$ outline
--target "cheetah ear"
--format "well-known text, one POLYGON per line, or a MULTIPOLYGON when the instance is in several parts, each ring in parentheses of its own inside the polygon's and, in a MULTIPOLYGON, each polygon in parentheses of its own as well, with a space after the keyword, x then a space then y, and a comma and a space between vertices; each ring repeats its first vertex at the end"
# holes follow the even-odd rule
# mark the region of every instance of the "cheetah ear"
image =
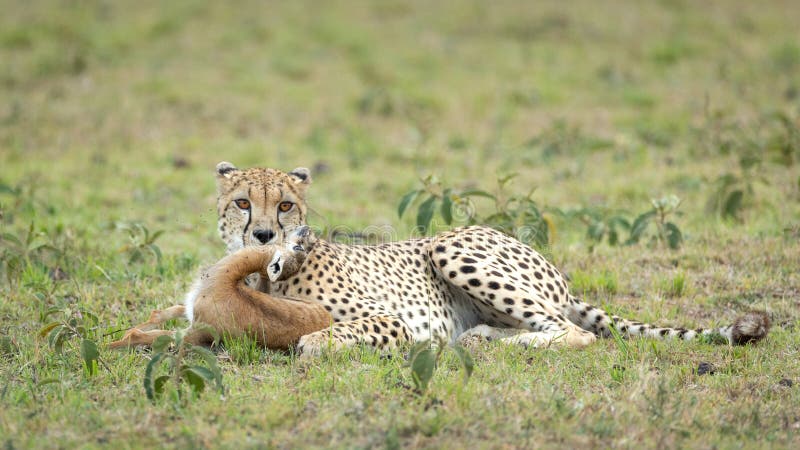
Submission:
POLYGON ((298 167, 287 174, 294 179, 295 183, 302 184, 311 184, 311 178, 310 169, 303 167, 298 167))
POLYGON ((225 161, 223 161, 216 165, 216 170, 218 177, 230 178, 232 173, 238 170, 234 165, 225 161))
POLYGON ((284 260, 282 256, 282 252, 278 250, 274 254, 272 260, 268 263, 267 268, 267 273, 269 278, 271 282, 275 282, 280 276, 283 270, 284 260))

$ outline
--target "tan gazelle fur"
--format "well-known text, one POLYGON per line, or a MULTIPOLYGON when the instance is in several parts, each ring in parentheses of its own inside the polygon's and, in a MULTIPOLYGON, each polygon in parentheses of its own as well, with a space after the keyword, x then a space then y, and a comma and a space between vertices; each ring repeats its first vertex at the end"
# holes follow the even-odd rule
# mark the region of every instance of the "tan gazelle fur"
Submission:
POLYGON ((260 345, 273 349, 287 349, 294 346, 301 336, 324 329, 331 324, 331 316, 321 304, 287 298, 277 298, 252 288, 246 284, 245 279, 249 274, 259 273, 262 280, 277 281, 296 272, 305 259, 308 250, 303 246, 312 246, 314 238, 307 227, 300 227, 288 236, 287 244, 247 247, 227 256, 203 272, 188 295, 184 305, 178 305, 162 310, 153 311, 149 320, 127 331, 121 339, 110 344, 111 349, 139 345, 151 345, 157 336, 174 333, 174 331, 158 329, 165 321, 185 316, 192 322, 186 337, 187 342, 198 344, 211 343, 213 334, 209 328, 219 335, 237 337, 245 334, 257 340, 260 345))

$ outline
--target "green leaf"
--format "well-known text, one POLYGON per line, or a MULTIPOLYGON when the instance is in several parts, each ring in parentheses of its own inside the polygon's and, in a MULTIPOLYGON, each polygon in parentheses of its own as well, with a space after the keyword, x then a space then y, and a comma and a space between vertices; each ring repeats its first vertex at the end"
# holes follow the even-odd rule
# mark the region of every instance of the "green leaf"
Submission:
POLYGON ((180 348, 183 344, 183 341, 186 334, 186 330, 180 329, 175 331, 173 335, 174 343, 176 348, 180 348))
POLYGON ((212 382, 214 380, 214 376, 206 369, 200 366, 191 366, 193 367, 184 366, 181 370, 181 375, 190 385, 195 392, 199 393, 204 391, 206 381, 212 382))
POLYGON ((61 354, 63 349, 63 343, 66 338, 69 334, 69 330, 62 325, 58 325, 51 330, 48 336, 48 340, 49 344, 54 350, 57 354, 61 354))
POLYGON ((411 363, 412 377, 416 388, 423 392, 427 390, 428 385, 433 376, 435 365, 435 358, 433 352, 429 347, 417 353, 411 363))
POLYGON ((168 375, 163 375, 155 379, 153 386, 154 392, 157 397, 163 394, 166 383, 172 378, 168 375))
POLYGON ((631 227, 631 223, 625 218, 621 216, 612 216, 608 221, 608 222, 611 227, 616 227, 614 226, 618 225, 626 229, 630 229, 631 227))
POLYGON ((612 227, 612 228, 609 229, 608 234, 608 243, 610 246, 614 246, 618 245, 619 241, 619 237, 618 233, 616 229, 612 227))
POLYGON ((506 212, 498 212, 491 215, 484 219, 485 223, 491 226, 499 226, 503 227, 508 226, 514 221, 511 215, 506 212))
POLYGON ((170 345, 174 340, 172 336, 166 335, 162 335, 157 337, 156 338, 151 346, 152 350, 152 353, 161 353, 165 351, 170 345))
POLYGON ((646 230, 650 220, 654 217, 656 213, 654 210, 651 210, 638 216, 634 221, 631 227, 630 237, 627 242, 629 244, 638 242, 646 230))
POLYGON ((81 357, 85 360, 95 360, 99 359, 100 354, 96 344, 93 340, 87 339, 83 339, 81 343, 81 357))
POLYGON ((145 390, 146 395, 148 399, 153 400, 156 398, 156 394, 153 376, 156 369, 161 360, 168 356, 166 353, 156 353, 151 359, 148 363, 146 367, 145 374, 143 382, 145 390))
POLYGON ((40 387, 50 384, 52 384, 58 383, 62 380, 55 378, 48 378, 38 382, 35 386, 40 387))
POLYGON ((678 227, 673 222, 669 222, 665 224, 667 241, 670 248, 675 249, 679 248, 681 243, 683 239, 682 234, 678 227))
POLYGON ((60 322, 52 322, 42 327, 39 331, 39 335, 40 337, 44 337, 48 335, 53 329, 59 325, 60 325, 60 322))
POLYGON ((23 244, 18 237, 12 234, 8 233, 4 233, 0 235, 0 240, 4 240, 12 242, 19 247, 23 247, 23 244))
POLYGON ((454 345, 453 347, 462 364, 462 366, 465 372, 465 377, 464 382, 467 383, 471 376, 473 372, 474 368, 474 362, 469 352, 463 347, 459 345, 454 345))
POLYGON ((493 200, 497 200, 495 196, 485 191, 476 189, 474 190, 469 190, 461 192, 459 196, 464 197, 476 196, 488 198, 493 200))
POLYGON ((744 195, 743 191, 739 190, 734 190, 727 196, 723 205, 722 211, 723 217, 735 218, 741 208, 744 195))
POLYGON ((200 376, 204 379, 210 382, 214 382, 216 378, 216 374, 211 370, 209 368, 198 365, 194 365, 187 368, 187 370, 193 371, 195 373, 200 376))
POLYGON ((428 232, 435 208, 435 203, 437 199, 435 196, 432 195, 422 203, 419 207, 417 217, 417 229, 424 233, 428 232))
POLYGON ((89 339, 83 339, 81 343, 80 353, 85 365, 85 367, 89 376, 95 375, 97 371, 97 364, 100 355, 95 342, 89 339))
POLYGON ((0 193, 12 194, 15 195, 18 193, 18 189, 16 189, 5 183, 0 183, 0 193))
POLYGON ((85 323, 87 319, 90 321, 94 324, 100 323, 98 317, 94 314, 90 312, 81 309, 81 313, 84 319, 85 323))
POLYGON ((27 246, 27 251, 32 252, 41 248, 48 247, 49 243, 45 238, 41 237, 35 237, 27 246))
POLYGON ((148 244, 147 246, 160 262, 161 258, 162 260, 162 254, 160 249, 157 245, 153 244, 148 244))
POLYGON ((443 194, 440 212, 446 224, 449 225, 452 223, 452 206, 451 189, 446 189, 443 194))
POLYGON ((154 233, 147 239, 147 243, 151 244, 155 242, 164 232, 164 230, 159 230, 154 233))
POLYGON ((502 188, 510 181, 518 176, 518 173, 511 173, 507 175, 499 178, 498 179, 498 185, 502 188))
POLYGON ((200 356, 205 361, 208 366, 215 367, 217 366, 217 358, 215 354, 210 350, 204 347, 198 346, 191 346, 191 351, 196 354, 200 356))
POLYGON ((56 326, 50 329, 48 336, 48 343, 52 349, 55 345, 55 340, 60 333, 64 328, 64 326, 59 324, 56 325, 56 326))
POLYGON ((415 359, 417 354, 426 349, 430 348, 430 340, 424 340, 426 341, 417 342, 410 348, 408 357, 409 365, 410 366, 412 361, 415 359))
MULTIPOLYGON (((60 308, 56 307, 50 307, 44 314, 42 320, 44 320, 50 316, 50 315, 61 312, 62 311, 60 308)), ((43 299, 44 298, 40 299, 43 300, 43 299)))
POLYGON ((726 173, 718 178, 716 182, 720 187, 724 189, 734 185, 738 183, 738 178, 734 175, 730 173, 726 173))
POLYGON ((587 232, 589 238, 597 242, 601 242, 603 237, 605 233, 606 226, 603 222, 598 221, 591 224, 588 229, 587 232))
POLYGON ((194 366, 193 367, 207 374, 209 381, 213 381, 216 385, 218 390, 222 393, 223 389, 222 373, 217 363, 217 358, 215 354, 206 348, 198 346, 191 346, 191 351, 196 354, 202 357, 208 367, 194 366))
POLYGON ((404 212, 407 208, 419 194, 423 192, 422 190, 416 190, 409 192, 403 196, 399 204, 398 209, 398 217, 402 217, 404 212))

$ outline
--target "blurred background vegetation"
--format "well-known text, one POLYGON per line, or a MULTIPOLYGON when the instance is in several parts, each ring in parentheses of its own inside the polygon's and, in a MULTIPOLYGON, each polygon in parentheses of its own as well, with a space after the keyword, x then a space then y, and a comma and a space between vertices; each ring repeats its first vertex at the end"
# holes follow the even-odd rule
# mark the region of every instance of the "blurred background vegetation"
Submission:
POLYGON ((169 250, 190 248, 199 235, 214 242, 212 166, 221 159, 243 166, 310 167, 317 183, 309 199, 318 215, 312 221, 360 227, 370 224, 397 224, 396 205, 401 195, 431 173, 453 186, 493 189, 496 177, 518 172, 513 189, 523 193, 535 188, 537 201, 562 208, 597 205, 641 211, 652 199, 668 193, 680 196, 690 224, 700 228, 714 190, 725 184, 741 183, 759 192, 743 200, 761 203, 753 230, 773 234, 797 217, 798 107, 800 103, 800 8, 793 2, 606 2, 601 6, 593 2, 262 2, 212 3, 179 0, 172 2, 33 2, 5 4, 0 22, 0 147, 3 158, 2 182, 11 186, 27 180, 60 211, 63 221, 137 220, 170 231, 169 250))

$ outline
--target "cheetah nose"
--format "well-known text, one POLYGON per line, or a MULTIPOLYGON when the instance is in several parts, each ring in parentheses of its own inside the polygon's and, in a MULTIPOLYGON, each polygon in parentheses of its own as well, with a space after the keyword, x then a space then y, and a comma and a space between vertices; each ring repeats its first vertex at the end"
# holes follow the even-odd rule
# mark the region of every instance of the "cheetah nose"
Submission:
POLYGON ((257 229, 253 231, 253 235, 257 240, 261 242, 261 244, 265 244, 271 240, 275 237, 275 232, 271 230, 257 229))

